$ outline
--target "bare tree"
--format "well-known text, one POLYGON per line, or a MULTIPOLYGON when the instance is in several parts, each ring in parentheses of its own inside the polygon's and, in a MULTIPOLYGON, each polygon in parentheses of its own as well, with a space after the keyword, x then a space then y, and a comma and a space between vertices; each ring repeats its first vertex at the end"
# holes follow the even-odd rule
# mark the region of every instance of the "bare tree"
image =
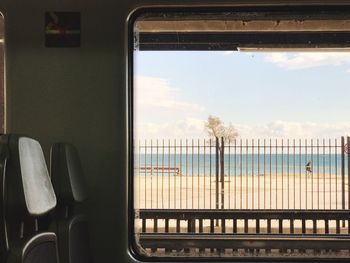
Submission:
POLYGON ((219 117, 218 117, 210 115, 205 123, 205 127, 207 131, 210 138, 219 138, 223 137, 225 142, 227 142, 231 141, 238 136, 238 132, 234 126, 231 123, 228 125, 226 127, 219 117))

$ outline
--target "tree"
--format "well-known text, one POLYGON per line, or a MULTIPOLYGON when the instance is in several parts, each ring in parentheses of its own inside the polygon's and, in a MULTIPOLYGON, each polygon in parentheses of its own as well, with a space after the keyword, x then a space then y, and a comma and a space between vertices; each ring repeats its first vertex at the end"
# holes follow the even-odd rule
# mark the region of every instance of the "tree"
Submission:
POLYGON ((237 137, 238 136, 238 132, 234 126, 231 123, 228 125, 226 127, 219 117, 218 117, 210 115, 205 123, 205 127, 210 137, 211 138, 215 139, 216 137, 219 138, 223 137, 225 142, 227 142, 231 141, 237 137))

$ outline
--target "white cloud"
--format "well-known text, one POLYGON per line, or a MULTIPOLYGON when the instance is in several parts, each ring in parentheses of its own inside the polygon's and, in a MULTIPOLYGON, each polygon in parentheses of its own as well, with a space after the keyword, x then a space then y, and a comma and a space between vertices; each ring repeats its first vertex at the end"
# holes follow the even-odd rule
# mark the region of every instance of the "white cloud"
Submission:
POLYGON ((156 140, 156 139, 160 140, 165 139, 182 139, 205 138, 204 121, 199 119, 193 118, 187 118, 171 122, 158 123, 146 122, 141 122, 136 125, 136 137, 142 139, 152 139, 156 140))
POLYGON ((182 100, 180 91, 170 85, 169 81, 160 78, 141 76, 137 76, 135 80, 135 121, 136 137, 142 139, 155 139, 202 138, 205 136, 204 131, 204 121, 199 118, 205 109, 204 107, 198 104, 182 100))
POLYGON ((350 53, 346 52, 303 52, 292 54, 278 52, 276 53, 271 53, 265 57, 265 61, 275 64, 280 67, 290 70, 294 70, 310 68, 324 66, 329 65, 333 66, 337 66, 346 64, 350 64, 350 53))
POLYGON ((290 122, 277 120, 266 124, 256 125, 248 126, 250 125, 235 125, 240 133, 240 137, 245 138, 281 138, 290 139, 294 138, 298 139, 301 138, 305 139, 310 138, 339 138, 346 135, 350 134, 350 122, 325 123, 305 122, 290 122))
MULTIPOLYGON (((292 122, 277 120, 264 124, 252 125, 234 124, 239 133, 239 138, 246 139, 296 139, 309 139, 313 138, 318 139, 339 138, 342 136, 350 135, 350 122, 325 123, 305 122, 292 122)), ((145 122, 139 123, 136 128, 137 137, 141 139, 182 139, 205 138, 207 135, 204 126, 204 120, 193 118, 187 118, 171 122, 157 123, 145 122)))
MULTIPOLYGON (((205 116, 204 107, 198 104, 180 100, 180 91, 172 87, 167 80, 149 77, 136 77, 136 95, 135 126, 137 138, 144 139, 181 139, 203 138, 207 136, 204 128, 205 116)), ((327 123, 309 122, 295 122, 276 120, 268 123, 247 125, 233 122, 239 133, 241 138, 286 138, 297 138, 337 138, 350 134, 350 122, 331 122, 327 123)), ((286 54, 280 53, 274 53, 274 56, 270 58, 275 63, 285 63, 286 59, 286 54)), ((332 62, 335 64, 341 62, 332 62)))
POLYGON ((175 88, 171 87, 170 83, 164 79, 151 77, 137 76, 135 80, 135 101, 138 108, 141 111, 145 110, 149 108, 156 109, 163 109, 186 112, 200 112, 204 111, 204 107, 197 104, 184 101, 182 101, 178 98, 179 96, 179 90, 175 88))

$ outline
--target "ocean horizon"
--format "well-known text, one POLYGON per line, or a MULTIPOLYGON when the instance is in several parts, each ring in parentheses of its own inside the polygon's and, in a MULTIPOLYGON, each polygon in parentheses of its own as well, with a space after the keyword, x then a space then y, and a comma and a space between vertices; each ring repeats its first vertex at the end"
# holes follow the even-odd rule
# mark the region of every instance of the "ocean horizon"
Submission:
MULTIPOLYGON (((268 154, 264 155, 250 154, 234 154, 224 154, 224 172, 226 176, 255 175, 259 175, 270 174, 274 175, 285 174, 306 174, 306 165, 310 162, 309 166, 313 174, 341 175, 342 165, 341 154, 288 154, 268 154)), ((139 171, 139 175, 169 175, 180 174, 190 176, 216 175, 216 163, 218 162, 220 167, 220 157, 217 161, 215 154, 186 154, 158 154, 158 159, 156 154, 135 154, 135 168, 142 167, 139 171), (161 169, 154 169, 157 167, 161 169), (165 169, 160 168, 165 167, 165 169)), ((344 163, 344 170, 347 175, 348 163, 347 157, 345 154, 344 163)))

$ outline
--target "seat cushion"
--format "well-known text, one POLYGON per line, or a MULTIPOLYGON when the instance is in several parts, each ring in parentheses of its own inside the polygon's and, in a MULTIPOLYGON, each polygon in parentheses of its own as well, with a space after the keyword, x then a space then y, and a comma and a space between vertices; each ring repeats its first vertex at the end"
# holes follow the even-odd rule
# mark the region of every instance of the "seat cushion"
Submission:
POLYGON ((13 244, 13 246, 11 247, 7 263, 59 263, 58 257, 57 240, 55 233, 51 232, 45 232, 37 234, 31 238, 19 241, 13 244))

